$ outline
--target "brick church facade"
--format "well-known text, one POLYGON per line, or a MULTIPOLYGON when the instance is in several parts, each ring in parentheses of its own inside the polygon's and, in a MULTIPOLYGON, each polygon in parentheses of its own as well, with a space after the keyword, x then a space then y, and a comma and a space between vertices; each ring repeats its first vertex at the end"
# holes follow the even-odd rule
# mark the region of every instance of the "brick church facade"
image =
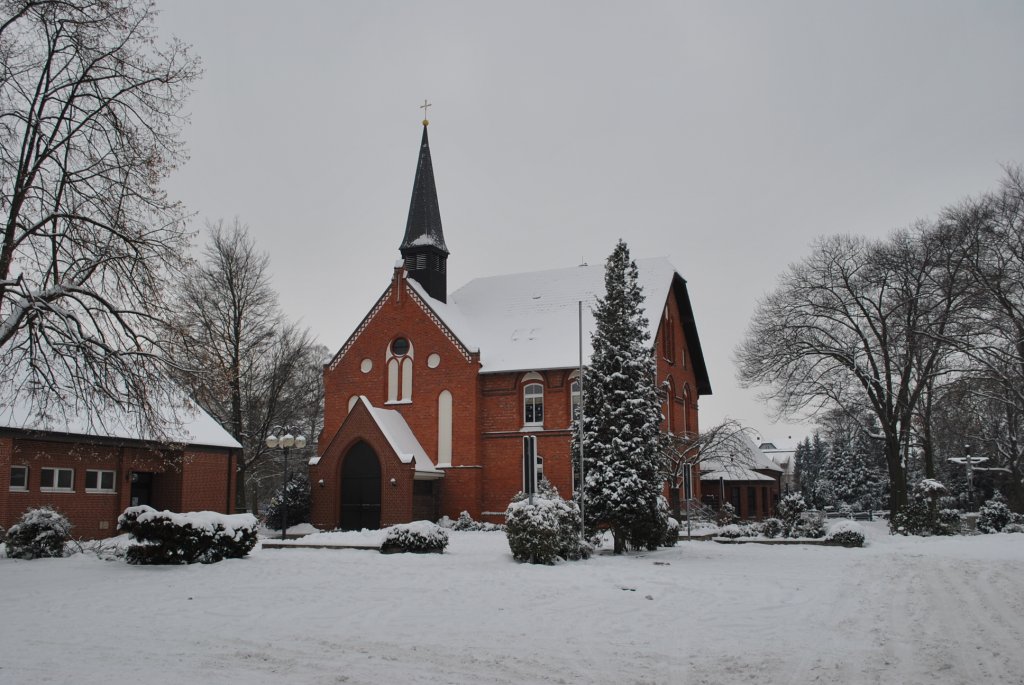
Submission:
MULTIPOLYGON (((580 397, 579 356, 579 301, 582 305, 584 355, 588 354, 593 321, 590 309, 604 291, 604 265, 480 278, 449 294, 446 279, 447 250, 441 223, 425 121, 407 226, 390 282, 351 336, 324 368, 325 402, 324 428, 309 469, 313 500, 312 524, 324 529, 375 528, 418 519, 456 518, 464 510, 477 519, 501 523, 509 500, 524 487, 524 447, 537 454, 538 470, 567 498, 574 492, 570 445, 572 417, 580 397)), ((665 389, 664 430, 697 432, 699 397, 711 391, 685 282, 666 259, 637 260, 657 366, 657 382, 665 389)), ((694 473, 690 497, 700 500, 700 477, 694 473)))

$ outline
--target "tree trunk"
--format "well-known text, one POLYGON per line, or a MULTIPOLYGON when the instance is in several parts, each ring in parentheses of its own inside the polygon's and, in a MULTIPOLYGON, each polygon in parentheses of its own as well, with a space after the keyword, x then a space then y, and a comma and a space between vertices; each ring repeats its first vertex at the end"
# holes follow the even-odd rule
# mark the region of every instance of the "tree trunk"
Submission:
POLYGON ((906 470, 901 458, 900 437, 896 432, 887 430, 885 437, 885 454, 890 480, 890 521, 905 507, 908 501, 908 493, 906 481, 906 470))

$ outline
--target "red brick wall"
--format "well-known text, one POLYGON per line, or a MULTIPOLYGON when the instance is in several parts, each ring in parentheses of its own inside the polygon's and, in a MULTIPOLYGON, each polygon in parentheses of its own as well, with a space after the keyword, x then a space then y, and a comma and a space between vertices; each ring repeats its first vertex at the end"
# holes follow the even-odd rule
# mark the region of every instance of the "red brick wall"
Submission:
POLYGON ((325 398, 325 418, 320 451, 326 448, 346 417, 349 399, 356 395, 365 395, 373 406, 396 410, 400 412, 433 462, 437 464, 438 416, 438 396, 446 389, 453 395, 452 465, 478 465, 478 413, 477 380, 479 365, 478 355, 466 353, 429 314, 401 276, 389 290, 382 303, 372 311, 365 325, 324 370, 325 398), (411 403, 387 404, 387 349, 396 337, 406 337, 413 347, 413 370, 412 399, 411 403), (440 356, 440 364, 434 369, 427 367, 428 358, 433 352, 440 356), (372 361, 372 369, 367 374, 360 371, 363 359, 372 361))
MULTIPOLYGON (((662 317, 655 339, 654 349, 657 366, 657 377, 660 385, 667 380, 671 381, 672 394, 670 410, 672 414, 672 429, 674 433, 698 433, 700 429, 698 417, 698 397, 696 377, 690 352, 686 345, 686 340, 679 312, 679 304, 674 292, 670 290, 667 302, 669 317, 667 323, 664 316, 665 306, 658 310, 652 310, 650 314, 662 317), (685 389, 689 390, 689 404, 685 399, 685 389), (670 344, 666 347, 666 337, 670 344)), ((695 472, 693 480, 693 496, 698 500, 701 496, 699 474, 695 472)))
POLYGON ((192 461, 182 466, 179 454, 140 447, 67 441, 31 439, 9 436, 0 438, 0 524, 6 528, 15 523, 26 509, 46 505, 54 507, 66 515, 72 524, 74 537, 88 539, 115 536, 117 516, 130 505, 132 471, 156 473, 153 484, 153 504, 156 508, 177 511, 203 509, 226 512, 228 484, 227 450, 196 452, 192 461), (41 492, 40 487, 40 468, 69 468, 74 470, 73 492, 41 492), (115 493, 85 492, 86 470, 115 470, 115 493), (10 464, 29 466, 28 491, 9 491, 10 464), (193 471, 197 474, 191 483, 185 482, 184 475, 193 471), (186 494, 191 486, 197 490, 197 500, 186 494), (189 506, 190 501, 204 506, 189 506))

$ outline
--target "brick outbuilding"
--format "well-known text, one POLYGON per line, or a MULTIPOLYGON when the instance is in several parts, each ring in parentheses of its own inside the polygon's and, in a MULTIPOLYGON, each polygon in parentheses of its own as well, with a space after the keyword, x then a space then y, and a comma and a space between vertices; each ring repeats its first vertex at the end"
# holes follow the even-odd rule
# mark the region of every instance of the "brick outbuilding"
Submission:
POLYGON ((142 439, 139 432, 124 415, 106 422, 44 419, 14 407, 0 411, 0 523, 5 529, 16 523, 25 510, 46 505, 57 509, 71 521, 75 538, 93 539, 116 535, 116 520, 126 507, 142 504, 174 511, 205 510, 234 513, 236 467, 241 447, 214 419, 198 408, 179 412, 180 423, 165 440, 142 439))
MULTIPOLYGON (((391 280, 358 327, 324 368, 325 415, 316 458, 310 461, 314 525, 323 528, 371 528, 423 518, 453 517, 466 510, 476 519, 500 522, 511 498, 524 488, 524 461, 536 455, 537 470, 566 497, 572 496, 574 484, 570 453, 571 420, 580 397, 580 330, 582 325, 584 364, 589 356, 594 304, 604 293, 604 266, 596 265, 477 279, 448 295, 446 278, 449 253, 442 230, 425 121, 408 222, 400 250, 402 258, 391 271, 391 280)), ((711 390, 685 281, 665 258, 637 260, 659 383, 665 390, 664 429, 678 433, 698 431, 698 398, 711 390)), ((700 499, 699 478, 693 473, 691 498, 700 499)))

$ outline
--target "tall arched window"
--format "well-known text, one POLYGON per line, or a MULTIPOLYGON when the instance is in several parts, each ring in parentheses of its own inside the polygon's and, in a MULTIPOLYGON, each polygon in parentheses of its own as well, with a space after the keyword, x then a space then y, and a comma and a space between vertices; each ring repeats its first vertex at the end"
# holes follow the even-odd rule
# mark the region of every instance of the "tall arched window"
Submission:
MULTIPOLYGON (((669 433, 673 432, 674 427, 673 416, 673 412, 675 397, 674 385, 670 376, 662 385, 662 389, 664 393, 662 411, 665 424, 665 430, 669 433)), ((683 430, 685 433, 685 424, 683 430)))
POLYGON ((673 361, 675 351, 674 328, 674 321, 671 315, 669 306, 666 305, 661 322, 663 355, 666 360, 673 361))
POLYGON ((450 465, 452 458, 452 394, 447 389, 438 394, 438 446, 437 459, 438 465, 450 465))
POLYGON ((690 418, 691 410, 691 397, 689 385, 685 385, 683 391, 683 425, 682 430, 685 432, 691 432, 691 422, 690 418))
POLYGON ((542 426, 544 417, 544 394, 543 377, 535 372, 530 372, 523 377, 523 408, 524 426, 542 426))
POLYGON ((387 378, 388 382, 387 395, 387 402, 412 402, 413 352, 413 348, 409 340, 403 337, 397 337, 389 344, 386 354, 387 378))

